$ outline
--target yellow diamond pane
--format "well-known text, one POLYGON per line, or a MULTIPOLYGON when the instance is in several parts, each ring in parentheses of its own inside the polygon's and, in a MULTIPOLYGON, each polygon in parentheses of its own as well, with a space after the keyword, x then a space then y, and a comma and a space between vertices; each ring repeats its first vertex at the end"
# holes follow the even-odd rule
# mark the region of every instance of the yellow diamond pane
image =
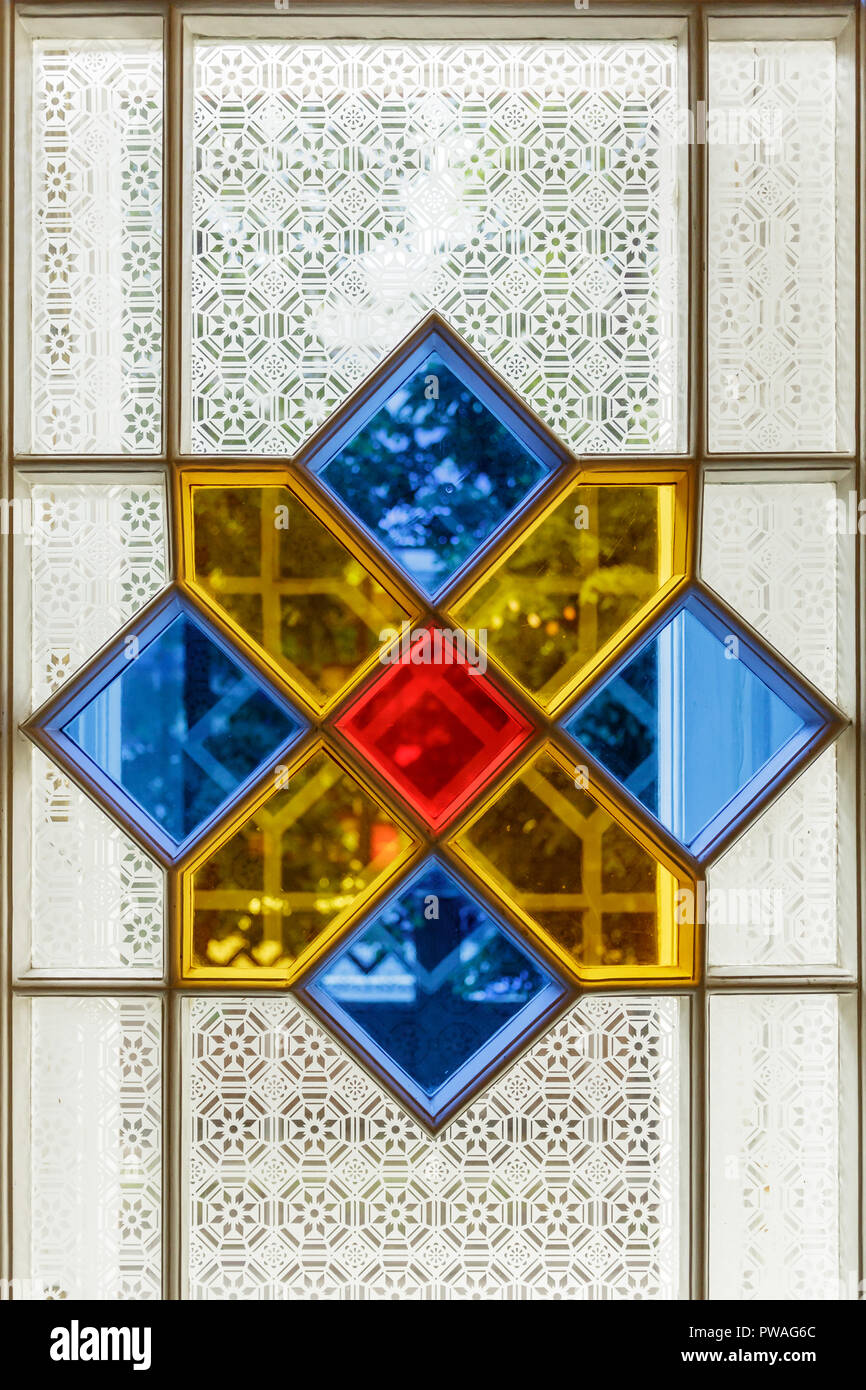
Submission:
POLYGON ((386 809, 327 752, 320 749, 305 762, 205 862, 192 871, 191 912, 191 964, 195 971, 248 973, 252 977, 285 975, 360 907, 405 859, 413 841, 386 809))
POLYGON ((486 630, 489 652, 546 709, 554 709, 591 671, 600 655, 621 639, 674 574, 675 484, 575 486, 528 529, 454 611, 465 627, 486 630))
POLYGON ((678 880, 626 832, 590 794, 576 786, 574 775, 543 750, 456 839, 456 846, 472 867, 507 900, 527 924, 540 931, 557 953, 579 973, 583 969, 640 978, 641 967, 677 966, 676 900, 678 880))
POLYGON ((273 658, 294 685, 319 709, 344 690, 378 647, 380 630, 398 626, 409 614, 355 555, 287 486, 199 486, 191 488, 194 580, 239 628, 273 658))

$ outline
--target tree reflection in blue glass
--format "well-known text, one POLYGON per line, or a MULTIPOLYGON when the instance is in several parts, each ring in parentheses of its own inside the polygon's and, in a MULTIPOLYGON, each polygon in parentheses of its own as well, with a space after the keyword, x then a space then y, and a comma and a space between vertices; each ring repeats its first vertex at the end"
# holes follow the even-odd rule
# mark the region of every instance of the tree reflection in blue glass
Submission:
POLYGON ((138 653, 133 643, 128 648, 130 658, 113 677, 63 728, 63 732, 178 845, 231 798, 267 759, 301 728, 299 721, 192 618, 181 612, 138 653))
POLYGON ((758 791, 777 774, 773 766, 785 749, 793 756, 819 720, 813 716, 811 728, 796 692, 775 680, 768 664, 741 640, 702 620, 700 605, 682 608, 565 723, 570 733, 687 847, 694 848, 707 826, 756 778, 758 791))
POLYGON ((435 861, 429 863, 387 903, 371 923, 349 940, 306 987, 307 992, 392 1074, 413 1092, 431 1100, 460 1070, 474 1061, 481 1073, 493 1044, 497 1055, 564 991, 562 985, 545 965, 512 938, 448 871, 435 861))
POLYGON ((548 470, 492 413, 434 351, 322 470, 320 475, 382 545, 429 594, 437 590, 499 526, 548 470))

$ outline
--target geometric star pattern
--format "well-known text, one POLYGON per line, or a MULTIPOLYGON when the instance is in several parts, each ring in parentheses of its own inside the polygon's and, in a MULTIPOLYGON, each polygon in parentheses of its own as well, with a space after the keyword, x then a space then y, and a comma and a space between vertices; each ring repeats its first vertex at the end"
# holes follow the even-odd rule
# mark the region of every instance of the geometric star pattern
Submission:
POLYGON ((426 1132, 293 1000, 196 999, 187 1005, 191 1052, 185 1104, 191 1178, 190 1295, 195 1298, 527 1299, 676 1296, 678 1289, 679 1106, 678 999, 585 997, 435 1137, 426 1132))
POLYGON ((675 41, 587 43, 424 41, 414 37, 398 46, 373 42, 199 44, 196 50, 194 89, 196 247, 192 269, 192 451, 289 456, 309 437, 429 311, 436 309, 565 443, 583 452, 677 450, 680 436, 677 342, 680 267, 676 209, 679 150, 659 134, 682 103, 675 41))

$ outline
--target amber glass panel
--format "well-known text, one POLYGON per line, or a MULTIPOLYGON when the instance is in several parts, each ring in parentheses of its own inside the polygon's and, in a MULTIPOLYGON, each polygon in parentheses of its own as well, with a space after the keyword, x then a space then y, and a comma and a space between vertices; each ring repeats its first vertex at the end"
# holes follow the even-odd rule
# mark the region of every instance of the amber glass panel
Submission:
POLYGON ((194 971, 287 974, 302 959, 306 961, 340 923, 346 920, 405 859, 412 843, 404 828, 327 751, 317 750, 205 860, 192 870, 191 913, 191 963, 194 971))
POLYGON ((546 709, 554 709, 591 669, 595 658, 638 619, 674 572, 675 484, 590 486, 577 484, 522 535, 480 583, 453 610, 463 625, 474 630, 486 630, 490 654, 546 709))
POLYGON ((409 614, 367 569, 361 559, 319 519, 303 501, 285 486, 194 486, 192 492, 194 578, 208 596, 281 667, 294 685, 320 709, 342 691, 378 647, 380 630, 398 625, 409 614))
POLYGON ((539 930, 573 969, 607 967, 614 978, 619 967, 626 975, 639 977, 641 966, 676 966, 675 903, 678 880, 619 825, 589 793, 576 786, 574 776, 547 752, 542 750, 455 840, 459 852, 481 877, 496 888, 528 924, 539 930))

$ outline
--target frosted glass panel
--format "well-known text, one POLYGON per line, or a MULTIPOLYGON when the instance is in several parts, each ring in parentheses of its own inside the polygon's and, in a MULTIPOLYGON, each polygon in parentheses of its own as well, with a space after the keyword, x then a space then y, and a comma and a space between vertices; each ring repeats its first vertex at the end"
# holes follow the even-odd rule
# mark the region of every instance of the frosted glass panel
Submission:
POLYGON ((21 1135, 15 1153, 22 1166, 17 1181, 30 1186, 30 1267, 25 1276, 54 1299, 147 1299, 160 1297, 161 1143, 160 1003, 156 999, 36 998, 19 1003, 21 1025, 30 1024, 30 1075, 22 1068, 20 1084, 30 1088, 30 1173, 24 1167, 25 1153, 21 1135))
POLYGON ((678 1293, 680 1006, 673 998, 595 998, 581 1001, 434 1139, 404 1111, 292 1000, 198 999, 186 1004, 186 1132, 189 1194, 191 1298, 531 1298, 669 1297, 678 1293))
POLYGON ((30 398, 19 419, 18 449, 38 453, 153 453, 161 448, 162 51, 159 42, 141 39, 34 41, 32 61, 33 158, 25 164, 31 192, 31 215, 18 247, 30 256, 30 398))
POLYGON ((840 1000, 830 995, 743 995, 710 1000, 709 1180, 710 1244, 710 1297, 720 1299, 836 1299, 844 1295, 840 1232, 842 1213, 840 1135, 841 1076, 840 1053, 840 1000))
POLYGON ((849 64, 840 61, 833 40, 711 42, 709 49, 709 216, 708 220, 709 442, 713 451, 827 451, 852 447, 853 407, 853 110, 849 64))
POLYGON ((680 211, 685 218, 684 149, 669 137, 686 94, 679 90, 677 46, 673 43, 536 42, 199 43, 195 50, 193 218, 190 238, 192 311, 191 440, 195 451, 291 453, 431 308, 439 311, 564 440, 585 451, 677 449, 681 440, 683 286, 680 211))

